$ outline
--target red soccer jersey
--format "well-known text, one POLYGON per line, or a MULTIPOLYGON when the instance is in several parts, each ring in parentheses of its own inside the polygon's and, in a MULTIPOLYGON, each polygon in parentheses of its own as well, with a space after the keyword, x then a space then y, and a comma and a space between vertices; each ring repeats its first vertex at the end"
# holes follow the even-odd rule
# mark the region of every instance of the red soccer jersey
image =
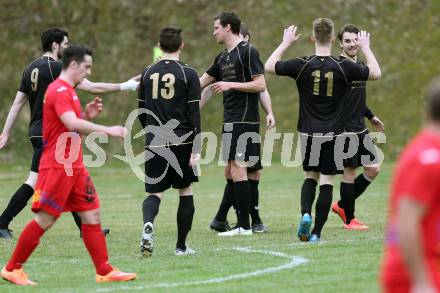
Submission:
POLYGON ((61 122, 60 116, 66 112, 73 111, 77 117, 81 117, 81 106, 80 101, 74 89, 70 84, 63 80, 58 78, 49 85, 46 92, 43 109, 43 151, 39 166, 39 170, 51 168, 83 168, 81 139, 79 134, 68 130, 66 126, 61 122))
POLYGON ((409 287, 411 283, 409 272, 404 263, 398 243, 399 241, 397 233, 396 218, 399 201, 403 198, 410 198, 424 206, 427 209, 420 225, 421 231, 421 239, 425 263, 437 288, 440 289, 440 136, 425 129, 416 137, 412 141, 404 150, 401 155, 395 171, 391 192, 388 225, 386 235, 386 246, 384 260, 382 268, 382 276, 384 284, 395 292, 398 291, 397 288, 409 287))

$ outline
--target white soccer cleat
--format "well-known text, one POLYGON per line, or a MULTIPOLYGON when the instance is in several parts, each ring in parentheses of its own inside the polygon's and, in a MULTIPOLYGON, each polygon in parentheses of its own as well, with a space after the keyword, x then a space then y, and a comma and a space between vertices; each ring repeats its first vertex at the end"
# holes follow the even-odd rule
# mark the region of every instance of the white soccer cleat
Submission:
POLYGON ((154 236, 153 225, 151 222, 147 222, 144 226, 142 236, 140 242, 140 249, 141 253, 144 257, 148 257, 152 256, 153 252, 154 244, 154 236))
POLYGON ((237 228, 229 231, 228 231, 216 234, 219 236, 249 236, 253 235, 252 229, 249 229, 247 230, 240 227, 237 228))
POLYGON ((176 248, 175 253, 176 256, 193 255, 197 253, 196 251, 191 248, 187 246, 185 250, 183 250, 180 248, 176 248))

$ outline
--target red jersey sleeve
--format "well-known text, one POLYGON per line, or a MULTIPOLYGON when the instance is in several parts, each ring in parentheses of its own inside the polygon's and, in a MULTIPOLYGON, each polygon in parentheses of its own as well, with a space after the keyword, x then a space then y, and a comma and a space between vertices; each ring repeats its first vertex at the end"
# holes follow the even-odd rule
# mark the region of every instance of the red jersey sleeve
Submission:
POLYGON ((418 202, 427 207, 431 205, 440 198, 440 182, 439 178, 440 170, 440 154, 438 150, 430 149, 419 152, 417 160, 408 174, 399 193, 404 197, 410 198, 417 202, 418 202))
POLYGON ((57 115, 59 117, 66 112, 70 111, 75 112, 75 110, 73 102, 73 98, 70 94, 68 90, 62 87, 56 90, 57 94, 56 101, 54 101, 54 108, 57 115))

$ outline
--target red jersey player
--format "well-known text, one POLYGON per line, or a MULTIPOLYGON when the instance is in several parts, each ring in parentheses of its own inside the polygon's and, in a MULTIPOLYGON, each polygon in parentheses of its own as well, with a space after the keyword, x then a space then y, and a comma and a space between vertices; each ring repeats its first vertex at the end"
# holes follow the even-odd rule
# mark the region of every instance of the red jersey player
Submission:
POLYGON ((99 204, 99 199, 87 170, 82 161, 81 141, 79 135, 94 132, 102 132, 114 137, 124 138, 127 130, 121 126, 106 127, 81 119, 81 105, 74 88, 80 82, 91 73, 92 61, 92 51, 76 44, 64 49, 62 71, 58 79, 50 84, 46 92, 43 111, 43 141, 44 147, 39 169, 39 176, 32 202, 32 209, 36 214, 35 218, 28 223, 19 237, 16 247, 9 261, 0 273, 3 278, 17 285, 37 285, 29 279, 23 270, 23 265, 38 245, 41 237, 56 221, 63 211, 75 211, 80 215, 82 222, 82 238, 95 266, 96 272, 96 282, 128 281, 136 278, 136 274, 121 272, 109 264, 105 237, 101 231, 99 204))
POLYGON ((435 79, 429 88, 427 95, 427 110, 428 122, 426 126, 410 143, 401 154, 395 171, 390 200, 390 212, 388 223, 384 261, 382 267, 382 283, 384 292, 419 292, 428 293, 440 291, 440 203, 440 79, 435 79))

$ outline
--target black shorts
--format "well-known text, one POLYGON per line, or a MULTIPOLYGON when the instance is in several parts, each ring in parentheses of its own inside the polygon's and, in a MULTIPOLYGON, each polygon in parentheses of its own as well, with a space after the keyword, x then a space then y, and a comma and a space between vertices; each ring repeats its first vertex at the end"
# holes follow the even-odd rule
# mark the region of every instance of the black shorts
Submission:
POLYGON ((147 148, 147 156, 153 156, 145 162, 145 191, 148 193, 156 193, 163 192, 171 187, 178 189, 187 188, 194 182, 198 182, 198 178, 189 164, 192 151, 192 144, 181 144, 183 145, 147 148))
POLYGON ((260 158, 255 164, 249 167, 247 167, 247 171, 248 175, 250 173, 256 172, 262 169, 263 169, 260 158))
POLYGON ((349 133, 344 134, 344 153, 350 157, 343 160, 344 167, 357 168, 363 166, 368 166, 373 164, 377 164, 379 161, 377 156, 376 147, 370 135, 368 130, 361 133, 349 133))
MULTIPOLYGON (((318 172, 324 175, 334 175, 339 174, 341 170, 338 171, 334 158, 334 154, 335 136, 328 137, 320 136, 309 136, 305 134, 300 133, 301 147, 302 160, 303 170, 307 172, 313 171, 314 172, 318 172)), ((343 165, 341 168, 343 172, 343 165)))
POLYGON ((33 149, 33 153, 31 167, 31 171, 38 173, 39 165, 40 160, 43 149, 43 145, 42 138, 40 137, 31 137, 30 140, 32 144, 33 149))
MULTIPOLYGON (((227 123, 223 125, 222 134, 222 158, 225 162, 230 160, 240 162, 249 167, 257 166, 260 159, 260 146, 261 138, 259 134, 259 124, 243 123, 227 123)), ((259 165, 261 166, 261 161, 259 165)))

